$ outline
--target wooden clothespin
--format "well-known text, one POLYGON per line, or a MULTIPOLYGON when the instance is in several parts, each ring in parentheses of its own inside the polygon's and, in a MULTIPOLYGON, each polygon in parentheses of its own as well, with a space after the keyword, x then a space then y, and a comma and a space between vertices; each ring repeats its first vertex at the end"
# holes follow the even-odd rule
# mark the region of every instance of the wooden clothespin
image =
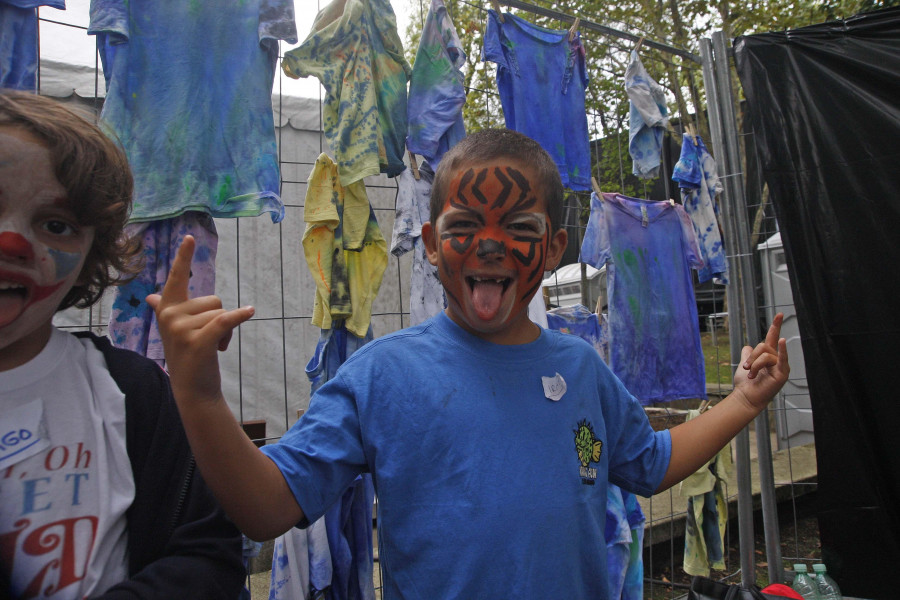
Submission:
POLYGON ((503 15, 502 10, 499 3, 499 0, 491 0, 491 4, 493 9, 497 14, 500 22, 503 23, 505 22, 503 15))
POLYGON ((638 41, 633 51, 637 52, 639 51, 644 40, 644 36, 641 36, 638 41))
POLYGON ((707 399, 702 401, 699 407, 699 413, 701 414, 705 412, 709 407, 710 409, 710 403, 709 399, 707 399))
POLYGON ((576 16, 572 26, 569 30, 568 38, 570 42, 574 40, 575 36, 577 33, 580 22, 580 18, 576 16))
POLYGON ((410 161, 410 166, 412 170, 415 180, 420 180, 420 174, 415 156, 409 149, 408 153, 410 161))
POLYGON ((598 197, 602 197, 602 194, 601 189, 595 177, 592 176, 591 179, 592 186, 594 193, 598 195, 598 197))
POLYGON ((698 144, 696 132, 691 124, 686 125, 686 131, 690 137, 692 141, 694 146, 697 146, 698 144))

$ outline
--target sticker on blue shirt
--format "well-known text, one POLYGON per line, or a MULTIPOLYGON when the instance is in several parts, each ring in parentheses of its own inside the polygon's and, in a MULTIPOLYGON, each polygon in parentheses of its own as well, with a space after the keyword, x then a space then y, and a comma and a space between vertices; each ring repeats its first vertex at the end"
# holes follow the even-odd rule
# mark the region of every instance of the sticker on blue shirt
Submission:
POLYGON ((558 372, 552 377, 542 376, 542 383, 545 395, 549 400, 556 402, 560 400, 567 391, 566 383, 563 377, 558 372))
POLYGON ((0 418, 0 469, 6 468, 40 452, 50 445, 44 413, 43 401, 39 398, 12 410, 5 410, 0 418))
POLYGON ((594 432, 592 424, 586 418, 578 423, 577 427, 574 431, 575 435, 575 448, 580 464, 580 468, 579 473, 583 484, 588 485, 594 485, 597 478, 598 473, 596 468, 590 466, 590 464, 599 462, 602 451, 603 442, 597 439, 594 432))

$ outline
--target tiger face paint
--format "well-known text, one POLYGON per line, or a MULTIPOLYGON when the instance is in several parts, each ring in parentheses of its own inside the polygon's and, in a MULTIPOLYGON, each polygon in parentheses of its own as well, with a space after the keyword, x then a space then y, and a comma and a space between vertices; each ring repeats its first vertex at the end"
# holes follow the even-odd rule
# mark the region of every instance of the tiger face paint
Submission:
POLYGON ((527 307, 534 294, 539 290, 545 268, 555 266, 565 249, 566 233, 562 230, 553 232, 537 180, 531 169, 514 160, 502 159, 488 163, 465 165, 454 175, 442 210, 435 223, 422 228, 430 261, 436 265, 448 299, 448 315, 467 331, 496 343, 522 343, 536 339, 539 330, 527 319, 527 307))
POLYGON ((0 368, 9 365, 8 360, 25 362, 38 353, 49 338, 53 315, 64 297, 77 282, 93 240, 94 228, 81 226, 68 205, 66 190, 56 179, 48 150, 39 140, 23 130, 13 127, 0 127, 0 368))

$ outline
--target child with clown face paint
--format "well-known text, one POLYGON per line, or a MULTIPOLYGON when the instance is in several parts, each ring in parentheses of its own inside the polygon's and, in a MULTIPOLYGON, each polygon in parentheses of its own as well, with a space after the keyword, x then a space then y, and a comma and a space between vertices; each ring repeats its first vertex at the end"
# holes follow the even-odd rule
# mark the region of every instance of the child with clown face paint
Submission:
POLYGON ((361 348, 315 394, 306 413, 279 442, 258 450, 241 431, 222 397, 216 353, 227 345, 232 329, 253 315, 252 307, 225 310, 216 297, 188 299, 186 286, 193 240, 185 239, 163 293, 147 298, 157 312, 176 399, 201 470, 230 516, 249 537, 262 540, 317 520, 359 473, 371 472, 379 500, 379 550, 384 598, 536 598, 601 599, 608 597, 604 533, 607 483, 647 496, 672 486, 705 463, 764 408, 787 378, 789 369, 784 339, 778 339, 782 317, 777 316, 763 344, 745 348, 732 395, 702 416, 669 431, 653 432, 642 409, 586 342, 577 337, 542 329, 527 319, 527 308, 547 269, 556 267, 567 241, 560 224, 563 191, 556 165, 535 141, 510 130, 486 130, 469 135, 442 158, 432 190, 431 221, 421 229, 428 257, 438 269, 448 302, 447 310, 422 324, 381 337, 361 348))
POLYGON ((195 471, 166 374, 151 361, 129 351, 114 349, 104 337, 63 333, 51 324, 56 312, 71 306, 88 307, 97 302, 106 288, 135 272, 140 248, 121 236, 131 206, 132 178, 124 153, 93 124, 52 100, 30 94, 2 90, 0 94, 0 450, 0 592, 0 598, 40 597, 62 600, 88 598, 236 598, 242 586, 241 539, 195 471))

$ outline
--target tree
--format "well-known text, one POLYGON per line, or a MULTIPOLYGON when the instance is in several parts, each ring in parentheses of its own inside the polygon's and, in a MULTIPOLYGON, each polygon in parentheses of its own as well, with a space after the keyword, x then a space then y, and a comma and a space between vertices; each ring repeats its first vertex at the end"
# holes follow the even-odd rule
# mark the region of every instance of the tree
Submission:
MULTIPOLYGON (((739 3, 728 0, 621 0, 611 3, 594 0, 531 0, 535 4, 639 36, 699 54, 699 40, 721 29, 729 38, 752 33, 795 28, 900 3, 900 0, 745 0, 739 3)), ((627 151, 627 129, 629 105, 624 89, 623 79, 630 52, 635 46, 634 40, 604 35, 583 27, 580 34, 587 53, 590 83, 587 90, 586 105, 590 135, 602 152, 595 153, 597 160, 595 169, 602 188, 640 194, 622 175, 631 173, 631 161, 627 151)), ((478 4, 465 0, 444 0, 467 55, 465 78, 468 94, 463 114, 468 132, 504 124, 499 98, 496 92, 494 64, 481 61, 481 50, 489 3, 478 4)), ((701 135, 708 139, 708 127, 704 114, 705 96, 700 65, 687 58, 642 45, 639 55, 649 73, 668 90, 670 97, 670 122, 683 124, 694 123, 701 135)), ((408 2, 419 19, 412 19, 406 35, 406 50, 411 63, 414 59, 422 25, 430 4, 424 0, 398 0, 408 2)), ((518 14, 536 24, 554 29, 567 29, 572 23, 513 9, 518 14)))

